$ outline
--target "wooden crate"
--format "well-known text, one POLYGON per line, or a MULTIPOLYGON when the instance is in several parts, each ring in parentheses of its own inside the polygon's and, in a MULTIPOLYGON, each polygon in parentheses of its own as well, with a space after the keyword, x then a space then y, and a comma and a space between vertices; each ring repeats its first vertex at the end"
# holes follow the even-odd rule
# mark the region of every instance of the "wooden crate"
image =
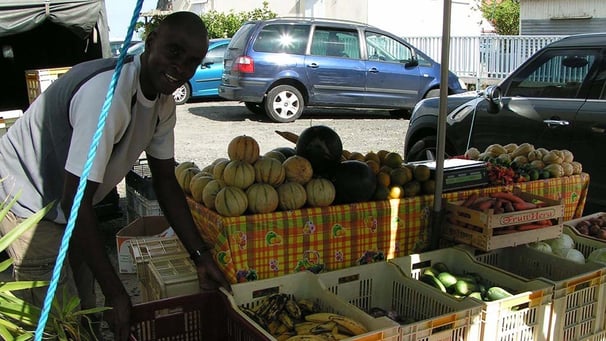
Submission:
POLYGON ((562 233, 563 229, 562 225, 564 212, 564 205, 561 200, 555 200, 520 191, 515 191, 516 195, 529 202, 541 202, 543 206, 533 209, 497 214, 492 210, 480 211, 461 206, 462 201, 451 202, 447 203, 447 220, 445 224, 445 238, 470 245, 481 250, 486 251, 535 242, 559 237, 562 233), (517 225, 531 223, 547 219, 552 220, 555 224, 538 229, 523 231, 509 230, 508 228, 517 225))
POLYGON ((69 71, 70 67, 59 67, 57 68, 42 69, 30 70, 26 70, 25 75, 27 87, 28 99, 30 104, 45 90, 49 87, 51 83, 60 77, 60 76, 69 71))

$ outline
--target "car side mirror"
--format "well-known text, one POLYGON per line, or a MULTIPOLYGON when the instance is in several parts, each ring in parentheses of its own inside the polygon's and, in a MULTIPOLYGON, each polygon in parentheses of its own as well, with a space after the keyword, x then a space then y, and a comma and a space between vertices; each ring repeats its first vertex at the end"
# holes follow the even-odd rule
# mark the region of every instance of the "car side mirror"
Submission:
POLYGON ((484 91, 484 97, 488 103, 488 109, 487 109, 489 113, 497 113, 501 110, 502 106, 502 94, 501 90, 499 86, 488 86, 484 91))
POLYGON ((408 67, 415 67, 419 65, 418 59, 414 57, 413 56, 410 60, 406 61, 405 66, 408 67))

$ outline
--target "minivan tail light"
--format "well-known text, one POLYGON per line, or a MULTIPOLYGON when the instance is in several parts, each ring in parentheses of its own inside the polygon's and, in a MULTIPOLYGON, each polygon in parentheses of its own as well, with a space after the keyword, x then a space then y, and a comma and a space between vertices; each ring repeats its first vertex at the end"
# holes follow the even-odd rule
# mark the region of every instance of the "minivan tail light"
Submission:
POLYGON ((236 70, 241 73, 253 73, 254 71, 254 62, 252 58, 248 56, 241 56, 236 59, 236 60, 232 67, 232 69, 236 70))

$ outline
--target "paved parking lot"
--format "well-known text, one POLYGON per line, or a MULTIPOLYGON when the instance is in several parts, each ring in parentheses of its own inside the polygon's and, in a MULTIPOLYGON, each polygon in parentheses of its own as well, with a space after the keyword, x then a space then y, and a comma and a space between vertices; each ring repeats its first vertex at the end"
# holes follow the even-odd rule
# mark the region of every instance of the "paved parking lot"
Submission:
POLYGON ((193 102, 177 107, 176 146, 176 161, 193 160, 201 167, 218 158, 227 156, 227 147, 232 138, 239 135, 248 135, 254 137, 259 143, 262 154, 274 148, 295 145, 275 133, 275 130, 288 131, 299 134, 307 127, 314 125, 325 125, 334 129, 341 137, 345 150, 362 152, 375 151, 381 149, 402 152, 404 139, 409 120, 392 118, 387 110, 323 109, 308 109, 299 120, 291 123, 273 123, 264 116, 254 114, 248 111, 242 103, 228 101, 215 100, 193 102))

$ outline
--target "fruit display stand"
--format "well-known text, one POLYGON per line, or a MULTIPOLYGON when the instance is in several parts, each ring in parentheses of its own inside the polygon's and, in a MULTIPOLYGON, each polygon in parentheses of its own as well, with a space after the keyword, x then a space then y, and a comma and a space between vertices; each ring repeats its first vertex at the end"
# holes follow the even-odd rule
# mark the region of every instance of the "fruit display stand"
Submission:
POLYGON ((310 270, 317 272, 324 270, 334 270, 385 259, 390 255, 405 255, 425 246, 429 210, 422 208, 427 207, 430 195, 412 199, 381 201, 295 210, 233 217, 224 217, 187 197, 194 219, 203 237, 216 248, 216 260, 232 283, 276 277, 304 270, 310 270))
MULTIPOLYGON (((377 340, 396 341, 400 340, 399 324, 386 317, 373 318, 360 309, 328 291, 319 281, 317 276, 309 271, 305 271, 280 277, 232 285, 233 295, 226 294, 230 304, 229 309, 238 314, 250 326, 263 336, 262 340, 277 340, 272 335, 241 310, 240 306, 253 311, 259 305, 265 303, 264 299, 273 294, 285 294, 297 301, 303 299, 313 302, 321 312, 337 314, 350 318, 362 324, 369 332, 348 338, 348 340, 377 340)), ((252 335, 248 338, 239 339, 242 335, 235 324, 228 327, 228 335, 227 340, 258 340, 259 338, 252 335), (230 335, 233 331, 239 336, 235 338, 230 335)))
POLYGON ((366 312, 370 313, 378 308, 385 312, 398 316, 397 320, 400 324, 401 341, 442 340, 479 340, 481 331, 481 304, 472 299, 458 300, 448 295, 437 292, 428 286, 405 275, 393 264, 386 262, 379 262, 318 274, 320 282, 330 291, 366 312))
MULTIPOLYGON (((332 271, 387 258, 404 256, 420 251, 429 244, 429 220, 433 203, 433 194, 406 198, 342 205, 336 205, 320 208, 306 208, 262 214, 251 214, 235 217, 224 217, 188 196, 187 201, 200 233, 210 244, 215 245, 216 260, 231 283, 276 277, 307 269, 332 271)), ((533 181, 516 184, 522 191, 556 200, 562 200, 564 206, 563 219, 580 218, 584 205, 590 176, 584 173, 580 175, 533 181)), ((496 191, 511 190, 514 186, 495 186, 444 193, 443 198, 448 201, 462 201, 472 193, 483 195, 496 191)))
POLYGON ((606 312, 606 269, 600 264, 589 262, 584 264, 580 264, 561 257, 546 253, 525 246, 511 247, 475 255, 475 259, 482 263, 493 266, 521 279, 539 279, 549 282, 553 287, 552 313, 550 323, 550 340, 577 340, 591 337, 604 330, 604 320, 606 312))
MULTIPOLYGON (((481 325, 482 337, 477 339, 487 341, 524 340, 548 340, 551 311, 551 302, 553 291, 551 284, 542 280, 527 280, 512 276, 504 271, 481 264, 474 259, 465 251, 453 248, 446 248, 438 250, 391 259, 390 262, 398 266, 402 272, 415 279, 420 279, 424 270, 438 263, 444 264, 451 274, 480 276, 486 285, 504 288, 512 292, 512 296, 490 301, 478 301, 482 308, 482 320, 481 325)), ((437 294, 442 294, 439 290, 419 281, 419 283, 426 286, 437 294)))

